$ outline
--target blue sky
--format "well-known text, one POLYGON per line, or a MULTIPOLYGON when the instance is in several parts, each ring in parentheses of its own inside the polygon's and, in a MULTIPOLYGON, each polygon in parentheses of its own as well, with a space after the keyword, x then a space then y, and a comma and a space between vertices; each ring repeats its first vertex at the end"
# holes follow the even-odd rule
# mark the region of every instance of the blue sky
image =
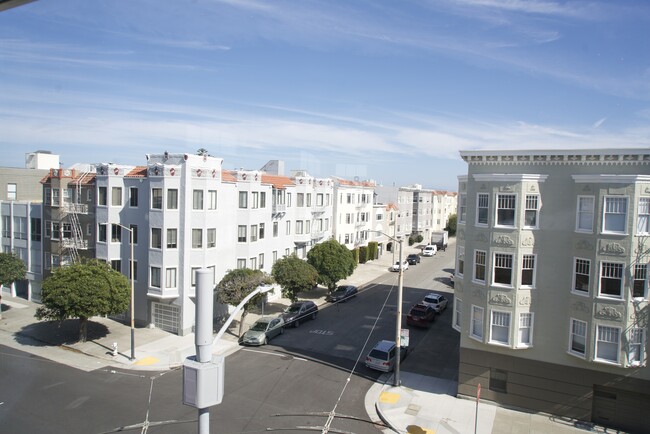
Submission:
POLYGON ((650 147, 650 1, 562 1, 524 0, 337 1, 185 0, 163 1, 40 0, 0 13, 0 143, 3 166, 23 167, 25 154, 42 148, 60 154, 64 167, 79 162, 145 164, 145 153, 208 151, 224 160, 224 168, 260 169, 269 159, 284 159, 287 170, 304 169, 317 176, 371 179, 385 185, 421 184, 428 188, 457 190, 457 176, 467 171, 458 150, 503 149, 540 149, 650 147))

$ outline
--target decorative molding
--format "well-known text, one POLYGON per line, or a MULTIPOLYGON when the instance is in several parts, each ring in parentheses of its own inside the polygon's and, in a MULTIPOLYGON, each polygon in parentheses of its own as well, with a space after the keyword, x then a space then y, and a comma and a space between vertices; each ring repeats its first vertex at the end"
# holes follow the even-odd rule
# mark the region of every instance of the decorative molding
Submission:
POLYGON ((583 188, 582 187, 582 192, 589 193, 593 192, 593 188, 591 184, 585 184, 583 188))
POLYGON ((591 242, 585 239, 582 239, 576 243, 575 248, 581 250, 593 250, 594 246, 591 242))
POLYGON ((475 240, 478 242, 485 242, 485 243, 489 242, 489 239, 485 233, 481 232, 476 234, 475 240))
POLYGON ((617 242, 613 242, 605 244, 604 245, 604 241, 602 245, 601 243, 600 253, 604 254, 617 255, 621 255, 625 254, 625 248, 618 243, 617 242))
POLYGON ((502 192, 514 192, 515 190, 515 185, 504 185, 499 187, 499 191, 502 192))
POLYGON ((567 150, 538 150, 524 151, 502 150, 468 151, 461 151, 461 158, 469 164, 480 165, 513 165, 517 166, 528 165, 532 162, 543 165, 559 165, 582 166, 605 165, 647 165, 650 161, 650 151, 646 148, 611 149, 567 150))
POLYGON ((519 306, 530 306, 531 304, 531 297, 529 296, 526 296, 519 298, 518 303, 519 306))
POLYGON ((534 237, 530 236, 529 236, 521 240, 521 246, 528 247, 530 247, 534 246, 535 242, 535 241, 534 237))
POLYGON ((590 313, 591 311, 589 307, 584 301, 578 301, 574 303, 573 302, 572 308, 576 311, 587 313, 590 313))
POLYGON ((623 316, 616 308, 609 306, 605 306, 596 312, 594 316, 597 318, 615 321, 621 321, 623 316))
POLYGON ((528 188, 528 192, 538 192, 538 189, 536 184, 529 184, 528 188))
POLYGON ((498 246, 504 246, 511 247, 515 245, 515 242, 509 236, 505 235, 500 235, 494 239, 493 243, 498 246))
POLYGON ((593 175, 571 175, 575 183, 596 183, 619 184, 631 184, 643 182, 650 182, 650 175, 632 175, 624 174, 626 175, 603 174, 597 174, 593 175))
POLYGON ((491 305, 492 304, 506 306, 511 306, 512 302, 511 298, 504 294, 497 294, 493 296, 492 296, 489 301, 491 305))

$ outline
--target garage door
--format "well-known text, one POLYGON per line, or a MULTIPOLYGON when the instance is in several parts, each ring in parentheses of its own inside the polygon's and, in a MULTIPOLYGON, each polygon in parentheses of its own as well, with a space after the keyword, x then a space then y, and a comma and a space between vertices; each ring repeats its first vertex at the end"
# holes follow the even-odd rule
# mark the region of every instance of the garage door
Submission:
POLYGON ((620 429, 633 433, 650 432, 650 419, 648 419, 647 413, 650 408, 650 395, 644 395, 618 389, 603 387, 594 385, 593 396, 592 421, 603 426, 620 429))
POLYGON ((155 327, 175 334, 178 334, 180 319, 180 309, 178 306, 165 304, 156 302, 152 302, 152 322, 155 327))

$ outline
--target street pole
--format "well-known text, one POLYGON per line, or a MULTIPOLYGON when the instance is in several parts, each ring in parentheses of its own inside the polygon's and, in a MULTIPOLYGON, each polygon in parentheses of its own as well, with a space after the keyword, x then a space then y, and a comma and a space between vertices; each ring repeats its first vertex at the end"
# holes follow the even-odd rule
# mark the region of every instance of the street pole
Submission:
POLYGON ((399 263, 398 288, 396 322, 396 335, 395 339, 396 345, 396 353, 395 376, 394 387, 400 387, 400 374, 401 352, 401 334, 402 312, 403 284, 403 260, 402 256, 403 250, 403 239, 399 238, 399 263))
POLYGON ((129 228, 130 236, 130 251, 131 259, 130 264, 131 296, 130 315, 131 337, 131 355, 130 359, 135 361, 135 339, 134 316, 134 237, 133 228, 129 228))

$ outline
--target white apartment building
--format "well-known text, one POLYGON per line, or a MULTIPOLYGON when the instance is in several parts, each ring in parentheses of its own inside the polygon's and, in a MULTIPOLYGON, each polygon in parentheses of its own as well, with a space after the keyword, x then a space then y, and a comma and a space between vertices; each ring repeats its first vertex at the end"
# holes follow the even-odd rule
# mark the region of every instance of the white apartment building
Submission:
POLYGON ((334 219, 334 234, 337 241, 352 250, 356 247, 365 246, 370 241, 371 217, 373 213, 373 197, 375 184, 371 181, 351 181, 338 178, 332 178, 334 186, 334 203, 333 207, 334 219))
POLYGON ((458 394, 476 397, 477 385, 482 385, 481 397, 498 403, 596 423, 631 432, 650 432, 647 410, 650 406, 650 369, 648 365, 648 271, 650 252, 650 149, 603 149, 597 150, 512 151, 467 151, 460 154, 468 165, 467 175, 459 177, 459 195, 456 268, 453 325, 461 334, 458 394))

